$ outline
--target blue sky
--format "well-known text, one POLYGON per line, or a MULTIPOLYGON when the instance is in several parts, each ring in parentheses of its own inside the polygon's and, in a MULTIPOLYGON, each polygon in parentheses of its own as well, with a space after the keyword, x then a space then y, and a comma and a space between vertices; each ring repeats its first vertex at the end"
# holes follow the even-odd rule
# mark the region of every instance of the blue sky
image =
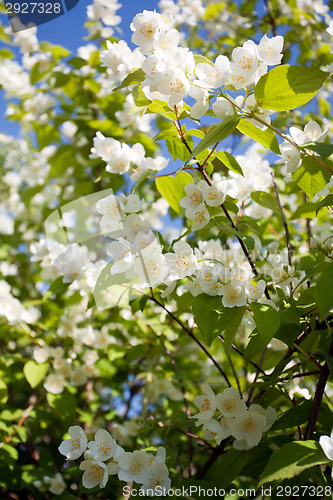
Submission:
MULTIPOLYGON (((56 45, 61 45, 72 51, 75 56, 78 47, 89 42, 82 40, 89 33, 83 27, 87 19, 86 14, 87 6, 92 3, 92 0, 79 0, 79 3, 70 11, 64 15, 45 24, 39 26, 37 34, 39 41, 48 41, 56 45)), ((131 35, 130 24, 135 15, 145 9, 150 10, 157 9, 158 1, 154 0, 145 0, 142 2, 135 0, 118 0, 123 5, 117 12, 122 18, 122 22, 120 26, 122 33, 115 35, 124 39, 130 44, 131 35)), ((8 122, 4 117, 6 106, 2 91, 0 91, 0 132, 16 135, 18 131, 18 124, 14 122, 8 122)), ((10 26, 7 16, 1 16, 2 24, 10 26)), ((7 46, 0 41, 0 49, 7 46)), ((15 50, 19 55, 19 49, 15 50)))

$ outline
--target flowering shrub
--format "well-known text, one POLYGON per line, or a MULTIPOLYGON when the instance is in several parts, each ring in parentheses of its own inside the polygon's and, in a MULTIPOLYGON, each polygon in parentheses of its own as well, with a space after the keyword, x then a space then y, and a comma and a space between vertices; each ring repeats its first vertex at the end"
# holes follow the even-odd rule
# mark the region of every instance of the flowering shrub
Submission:
POLYGON ((9 498, 128 498, 137 487, 137 496, 174 495, 177 488, 192 488, 193 498, 199 498, 196 487, 225 490, 253 488, 255 498, 263 498, 262 487, 268 487, 274 499, 282 490, 290 497, 305 488, 323 498, 332 497, 332 461, 333 279, 331 219, 333 202, 332 128, 330 94, 332 90, 333 30, 330 6, 321 1, 224 2, 199 0, 160 0, 158 11, 138 11, 131 24, 132 40, 116 39, 123 9, 116 1, 95 0, 87 9, 88 42, 74 54, 60 46, 39 41, 34 27, 15 33, 1 25, 0 80, 7 118, 18 125, 17 137, 0 133, 1 176, 0 225, 1 370, 0 389, 0 493, 9 498))

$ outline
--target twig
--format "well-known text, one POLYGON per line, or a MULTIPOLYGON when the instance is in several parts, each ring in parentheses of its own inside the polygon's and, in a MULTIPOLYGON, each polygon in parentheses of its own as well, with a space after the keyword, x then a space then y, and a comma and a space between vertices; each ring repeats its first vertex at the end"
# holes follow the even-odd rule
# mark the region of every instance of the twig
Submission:
MULTIPOLYGON (((288 263, 291 268, 292 266, 292 252, 290 240, 290 234, 289 229, 286 218, 284 214, 283 209, 279 195, 277 186, 275 180, 274 174, 275 173, 271 172, 272 179, 275 192, 278 205, 280 210, 284 228, 286 236, 286 240, 288 255, 288 263)), ((294 289, 294 284, 293 280, 291 280, 290 285, 290 293, 291 295, 294 289)))
POLYGON ((223 377, 227 383, 230 388, 232 386, 226 374, 213 357, 208 351, 205 347, 185 325, 170 311, 160 302, 153 296, 155 295, 151 295, 150 299, 164 309, 171 318, 180 325, 183 330, 197 343, 200 348, 209 358, 218 370, 223 377))
MULTIPOLYGON (((255 368, 261 372, 264 376, 267 376, 267 374, 255 363, 251 361, 249 361, 249 365, 250 363, 255 368)), ((244 355, 233 343, 232 346, 231 346, 233 350, 243 357, 244 357, 244 355)), ((224 343, 224 339, 222 335, 219 335, 218 337, 221 342, 224 343)))
MULTIPOLYGON (((330 374, 330 370, 327 361, 320 367, 320 373, 317 385, 309 419, 307 427, 304 436, 304 440, 311 439, 314 431, 322 400, 326 383, 330 374)), ((329 355, 333 355, 333 340, 329 350, 329 355)))

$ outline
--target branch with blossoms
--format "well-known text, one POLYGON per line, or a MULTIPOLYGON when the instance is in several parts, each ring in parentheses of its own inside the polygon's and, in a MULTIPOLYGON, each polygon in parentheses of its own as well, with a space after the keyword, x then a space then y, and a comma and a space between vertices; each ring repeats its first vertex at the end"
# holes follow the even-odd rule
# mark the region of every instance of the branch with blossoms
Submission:
POLYGON ((88 40, 72 56, 66 48, 37 40, 37 27, 27 29, 18 19, 12 19, 16 32, 0 26, 0 37, 7 48, 0 50, 0 84, 6 104, 6 117, 21 128, 17 136, 0 133, 0 235, 1 369, 0 392, 0 494, 13 498, 65 496, 90 500, 138 496, 173 496, 179 487, 185 496, 195 497, 199 486, 228 495, 236 487, 241 497, 248 488, 256 488, 254 497, 279 495, 281 487, 286 496, 332 497, 332 316, 333 243, 331 218, 333 202, 331 96, 333 55, 331 11, 324 1, 257 2, 255 13, 251 2, 192 0, 160 0, 157 11, 144 10, 134 16, 131 26, 133 48, 120 38, 121 9, 116 0, 93 0, 87 11, 88 40))

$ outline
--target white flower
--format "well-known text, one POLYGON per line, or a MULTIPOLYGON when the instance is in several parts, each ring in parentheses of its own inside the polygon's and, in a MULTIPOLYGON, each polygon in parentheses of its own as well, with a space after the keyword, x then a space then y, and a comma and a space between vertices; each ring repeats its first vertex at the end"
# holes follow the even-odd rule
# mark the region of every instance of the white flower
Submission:
POLYGON ((153 85, 157 84, 165 78, 167 66, 165 62, 159 58, 154 54, 149 54, 143 63, 142 68, 146 75, 145 79, 142 84, 144 86, 149 85, 153 85))
POLYGON ((205 114, 209 107, 208 90, 204 88, 200 87, 200 81, 196 80, 192 84, 189 90, 188 94, 196 100, 196 103, 192 106, 191 111, 191 117, 195 119, 199 119, 205 114))
POLYGON ((48 359, 50 354, 48 348, 46 347, 37 347, 33 349, 33 356, 36 362, 40 364, 46 362, 48 359))
POLYGON ((287 173, 292 173, 297 170, 301 163, 301 156, 300 152, 297 147, 293 146, 292 144, 287 141, 283 141, 280 145, 280 149, 282 158, 286 163, 287 169, 287 173))
POLYGON ((221 421, 221 425, 223 429, 223 439, 224 439, 231 436, 232 435, 234 435, 233 432, 235 422, 235 418, 233 417, 227 417, 223 415, 222 414, 221 421))
POLYGON ((102 229, 108 231, 115 231, 120 228, 120 224, 124 216, 124 207, 119 197, 112 194, 100 200, 96 203, 96 209, 98 213, 103 214, 103 217, 100 223, 102 229))
POLYGON ((84 384, 87 382, 87 378, 85 374, 84 370, 82 366, 72 366, 70 370, 69 376, 70 378, 70 383, 75 386, 79 386, 84 384))
POLYGON ((211 285, 215 284, 218 280, 219 279, 220 267, 219 265, 206 265, 202 267, 201 267, 197 274, 197 277, 201 285, 211 285))
POLYGON ((246 283, 245 288, 248 300, 252 301, 253 300, 258 300, 263 294, 266 287, 266 284, 264 280, 259 280, 256 284, 256 285, 251 284, 253 283, 246 283))
POLYGON ((134 264, 135 257, 131 250, 131 246, 124 238, 120 238, 116 241, 114 241, 109 244, 106 250, 108 255, 112 258, 114 262, 111 268, 111 275, 124 272, 131 268, 134 264))
POLYGON ((167 491, 171 488, 171 481, 169 477, 169 472, 167 466, 163 463, 156 461, 149 467, 147 475, 139 491, 143 492, 149 496, 153 496, 157 494, 160 490, 154 490, 158 487, 163 488, 167 491))
POLYGON ((210 206, 218 206, 222 204, 225 198, 225 194, 216 187, 218 186, 213 185, 209 186, 205 181, 200 181, 199 185, 200 185, 201 190, 203 191, 204 199, 205 203, 210 206))
POLYGON ((256 446, 259 442, 262 436, 263 429, 264 429, 267 423, 265 416, 255 412, 247 411, 236 416, 235 423, 233 429, 233 436, 238 440, 242 440, 244 439, 247 446, 256 446))
POLYGON ((232 55, 233 62, 230 64, 231 75, 229 78, 229 82, 237 89, 248 85, 252 83, 254 79, 256 72, 258 68, 258 62, 257 45, 251 40, 247 40, 243 45, 243 47, 238 47, 233 50, 232 55))
POLYGON ((98 460, 103 461, 107 460, 113 456, 117 450, 117 443, 112 437, 106 430, 101 429, 94 435, 94 441, 88 442, 88 448, 92 451, 94 459, 98 460))
POLYGON ((196 69, 196 74, 199 80, 210 88, 219 88, 227 82, 229 76, 230 68, 230 64, 229 59, 225 56, 221 55, 217 57, 213 66, 207 63, 201 63, 197 64, 196 69))
POLYGON ((187 242, 179 241, 174 244, 173 249, 175 253, 166 253, 164 256, 167 262, 170 273, 170 280, 176 280, 192 274, 196 271, 197 267, 197 260, 193 253, 191 246, 187 242))
POLYGON ((129 482, 134 481, 137 483, 142 484, 146 482, 148 475, 149 462, 149 458, 147 454, 143 451, 134 451, 133 453, 129 452, 125 452, 119 457, 118 462, 120 469, 118 473, 118 478, 123 481, 129 482))
MULTIPOLYGON (((269 115, 273 113, 272 111, 265 109, 259 107, 255 99, 254 94, 251 94, 247 99, 244 106, 244 111, 251 113, 255 113, 260 118, 268 124, 270 124, 270 119, 269 115)), ((263 130, 267 130, 267 126, 263 124, 254 118, 251 118, 251 123, 257 127, 263 130)))
POLYGON ((282 52, 284 40, 282 36, 279 35, 269 39, 266 34, 262 38, 259 44, 258 49, 258 53, 259 57, 262 61, 268 65, 276 65, 280 64, 283 56, 282 52))
POLYGON ((238 307, 246 305, 246 301, 245 288, 239 281, 235 281, 228 284, 222 286, 222 292, 223 296, 222 300, 222 304, 226 307, 233 307, 238 306, 238 307))
POLYGON ((264 415, 266 419, 266 425, 263 429, 263 433, 269 430, 272 426, 275 420, 276 416, 276 411, 273 407, 269 406, 266 410, 261 405, 257 404, 252 404, 249 408, 250 413, 251 411, 264 415))
POLYGON ((84 271, 90 267, 90 261, 88 255, 88 249, 86 246, 77 244, 78 243, 72 243, 66 248, 64 252, 57 256, 53 263, 54 268, 62 274, 64 275, 64 282, 76 279, 80 279, 84 271))
POLYGON ((194 399, 194 403, 201 411, 190 418, 197 418, 196 427, 212 419, 214 415, 216 408, 216 397, 214 393, 210 387, 206 382, 203 386, 206 395, 200 396, 196 396, 194 399))
MULTIPOLYGON (((235 114, 235 109, 232 103, 224 97, 217 97, 216 101, 213 103, 212 107, 214 112, 217 117, 223 119, 227 116, 230 116, 235 114)), ((240 96, 242 99, 243 100, 242 96, 240 96)), ((230 99, 232 99, 231 96, 230 99)))
POLYGON ((159 284, 165 280, 168 274, 168 269, 165 258, 162 254, 157 252, 158 253, 150 254, 143 253, 135 260, 134 270, 139 276, 139 283, 141 287, 151 287, 155 286, 159 284))
POLYGON ((121 143, 113 138, 106 138, 101 132, 97 132, 95 137, 93 140, 94 147, 91 149, 91 153, 90 158, 96 158, 100 157, 103 161, 107 162, 111 161, 113 154, 121 149, 121 143))
POLYGON ((136 238, 137 234, 141 231, 145 233, 150 229, 150 223, 147 221, 142 219, 139 215, 135 214, 130 214, 124 221, 123 225, 124 227, 124 233, 129 241, 133 243, 136 238))
POLYGON ((306 124, 304 128, 304 132, 306 136, 307 141, 311 142, 312 141, 317 141, 321 142, 324 138, 327 132, 327 129, 323 131, 322 130, 318 123, 314 121, 311 121, 306 124))
POLYGON ((166 77, 157 85, 157 90, 168 97, 168 102, 170 106, 174 106, 180 103, 188 93, 190 86, 190 82, 183 71, 177 68, 172 68, 167 71, 166 77))
POLYGON ((64 377, 58 374, 52 373, 47 376, 44 384, 44 388, 45 388, 47 392, 49 392, 53 394, 58 394, 62 393, 65 385, 65 381, 64 377))
POLYGON ((133 194, 128 195, 127 197, 121 193, 120 198, 123 203, 125 213, 135 213, 142 209, 143 204, 143 200, 140 200, 140 199, 137 195, 133 194))
POLYGON ((237 415, 246 411, 246 405, 243 399, 241 399, 239 392, 233 387, 229 387, 222 392, 224 393, 220 393, 216 396, 216 400, 217 408, 224 417, 232 416, 234 417, 237 415))
POLYGON ((198 186, 192 183, 185 185, 184 189, 188 196, 185 197, 180 200, 180 204, 183 208, 193 210, 200 206, 203 202, 204 201, 204 197, 202 189, 198 186))
POLYGON ((130 26, 133 33, 131 41, 135 44, 139 46, 142 53, 146 54, 154 49, 155 43, 159 33, 160 23, 160 16, 155 12, 144 10, 143 12, 138 14, 134 17, 133 21, 130 26))
POLYGON ((60 473, 58 473, 51 479, 49 487, 49 491, 55 495, 59 495, 63 493, 66 487, 66 485, 60 473))
MULTIPOLYGON (((113 475, 118 474, 118 473, 120 469, 118 462, 119 457, 125 452, 123 448, 117 444, 117 448, 110 462, 108 462, 107 467, 108 473, 109 475, 113 475)), ((129 423, 125 422, 125 425, 129 423)))
POLYGON ((187 209, 185 213, 186 217, 190 220, 195 222, 194 223, 191 227, 192 231, 195 231, 202 228, 209 223, 210 219, 210 216, 208 211, 205 205, 202 202, 202 204, 196 207, 195 209, 191 210, 187 209))
POLYGON ((70 439, 64 440, 58 448, 59 452, 64 455, 65 455, 68 460, 74 460, 78 458, 83 454, 86 449, 88 441, 85 433, 80 426, 71 426, 68 430, 68 434, 70 435, 70 439))
POLYGON ((203 424, 202 430, 204 438, 207 440, 212 440, 216 438, 217 444, 220 444, 225 435, 223 426, 216 420, 215 419, 211 419, 203 424))
POLYGON ((101 488, 105 487, 108 480, 108 472, 106 464, 100 461, 92 459, 88 459, 81 462, 79 468, 84 471, 82 479, 83 486, 86 488, 93 488, 98 485, 101 488))
POLYGON ((175 29, 172 29, 167 32, 162 32, 157 38, 155 42, 155 48, 158 52, 158 49, 162 51, 166 51, 166 50, 178 46, 180 39, 180 35, 179 31, 175 29))
MULTIPOLYGON (((333 460, 333 429, 330 436, 326 435, 322 435, 319 440, 319 443, 325 454, 329 460, 333 460)), ((333 476, 333 467, 332 469, 332 478, 333 476)))

